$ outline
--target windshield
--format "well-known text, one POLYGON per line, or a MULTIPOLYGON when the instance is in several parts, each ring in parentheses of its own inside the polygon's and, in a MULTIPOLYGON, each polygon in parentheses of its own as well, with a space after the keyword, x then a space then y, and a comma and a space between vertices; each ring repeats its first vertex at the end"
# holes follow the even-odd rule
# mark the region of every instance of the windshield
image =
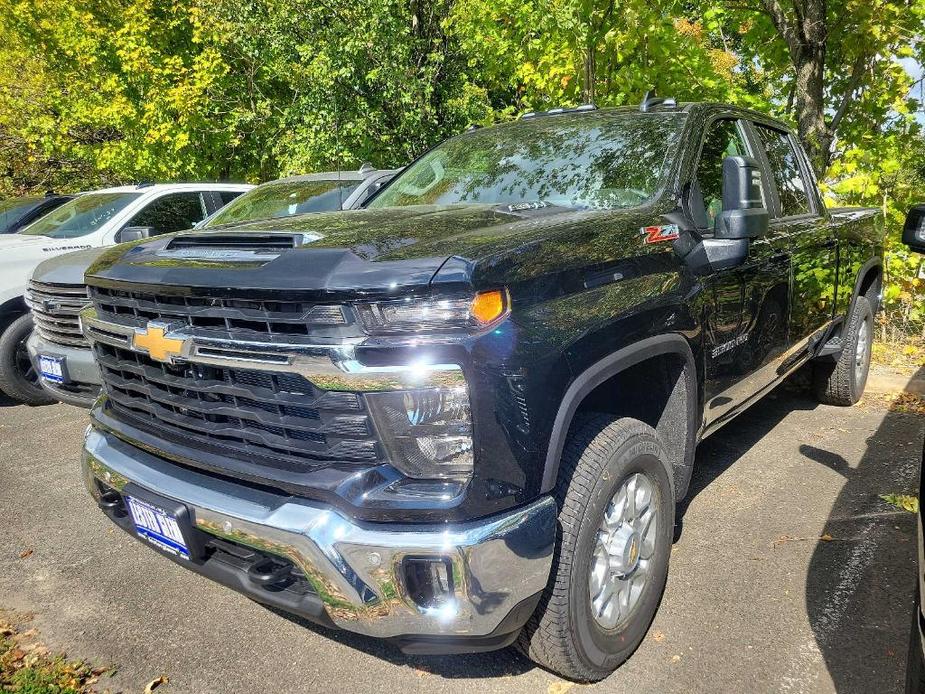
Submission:
POLYGON ((40 235, 55 238, 75 238, 95 232, 134 200, 140 197, 142 193, 89 193, 78 197, 68 202, 26 227, 20 233, 30 235, 40 235))
POLYGON ((661 185, 668 153, 673 150, 685 118, 681 113, 642 114, 593 112, 579 115, 545 116, 471 133, 450 139, 423 156, 401 174, 369 204, 369 208, 458 203, 510 204, 536 202, 571 207, 626 208, 640 205, 651 197, 661 185))
POLYGON ((260 186, 239 197, 224 207, 213 217, 204 224, 203 228, 262 219, 286 217, 304 213, 340 210, 342 204, 359 185, 360 181, 340 180, 301 181, 275 182, 260 186))
POLYGON ((15 198, 4 200, 0 200, 0 233, 2 233, 18 222, 23 215, 34 207, 41 199, 36 197, 28 197, 26 198, 15 198))

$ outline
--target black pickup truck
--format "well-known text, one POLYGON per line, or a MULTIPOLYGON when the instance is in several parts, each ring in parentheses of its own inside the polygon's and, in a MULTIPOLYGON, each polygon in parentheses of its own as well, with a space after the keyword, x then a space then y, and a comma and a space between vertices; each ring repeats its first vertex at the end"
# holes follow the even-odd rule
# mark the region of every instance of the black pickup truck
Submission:
POLYGON ((257 600, 325 625, 392 640, 409 653, 487 651, 515 643, 536 662, 577 681, 605 678, 637 648, 656 612, 668 574, 676 504, 687 492, 697 444, 809 361, 822 402, 850 406, 864 391, 881 284, 882 221, 875 209, 825 209, 805 154, 787 127, 758 113, 721 105, 648 100, 638 108, 556 110, 455 136, 420 157, 361 210, 264 221, 218 231, 169 235, 109 249, 86 274, 91 301, 80 317, 102 372, 105 392, 92 410, 82 461, 89 492, 112 521, 177 562, 257 600))

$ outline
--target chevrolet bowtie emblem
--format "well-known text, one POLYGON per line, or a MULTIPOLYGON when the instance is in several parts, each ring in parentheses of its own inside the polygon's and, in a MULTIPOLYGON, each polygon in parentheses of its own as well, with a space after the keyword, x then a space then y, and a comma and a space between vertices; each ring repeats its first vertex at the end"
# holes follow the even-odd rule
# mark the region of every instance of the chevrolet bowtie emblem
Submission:
POLYGON ((133 347, 137 350, 146 352, 154 360, 171 363, 173 357, 181 356, 185 340, 166 337, 166 326, 154 323, 149 323, 145 329, 136 329, 133 338, 133 347))

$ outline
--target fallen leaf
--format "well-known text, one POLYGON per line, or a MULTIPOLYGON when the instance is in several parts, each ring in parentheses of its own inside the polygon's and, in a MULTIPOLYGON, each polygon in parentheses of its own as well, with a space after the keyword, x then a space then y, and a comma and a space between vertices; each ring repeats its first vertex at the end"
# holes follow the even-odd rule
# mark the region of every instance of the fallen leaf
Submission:
POLYGON ((169 680, 165 675, 161 675, 147 684, 144 689, 144 694, 150 694, 158 687, 163 684, 167 684, 169 680))
POLYGON ((913 513, 919 512, 919 501, 917 497, 912 495, 898 494, 882 494, 878 497, 898 509, 913 513))
POLYGON ((31 547, 20 552, 19 557, 20 559, 24 559, 32 555, 34 551, 31 547))
POLYGON ((575 686, 573 682, 560 681, 549 683, 547 694, 563 694, 571 689, 575 686))
POLYGON ((826 533, 825 533, 818 538, 822 541, 828 542, 833 540, 833 538, 830 534, 826 533))

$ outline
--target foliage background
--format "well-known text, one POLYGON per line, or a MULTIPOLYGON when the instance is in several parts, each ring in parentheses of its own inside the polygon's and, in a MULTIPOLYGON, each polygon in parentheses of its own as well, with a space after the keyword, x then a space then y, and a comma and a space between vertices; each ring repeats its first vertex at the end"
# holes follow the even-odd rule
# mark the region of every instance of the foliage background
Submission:
POLYGON ((593 100, 600 105, 636 104, 651 87, 682 100, 724 100, 767 111, 798 125, 807 148, 818 153, 817 167, 830 203, 882 207, 889 225, 888 282, 885 292, 888 330, 925 335, 925 292, 917 258, 897 242, 905 210, 925 197, 925 157, 921 89, 898 61, 903 58, 925 63, 925 0, 794 0, 784 7, 775 0, 531 0, 42 0, 0 0, 0 196, 53 189, 68 191, 139 180, 226 179, 256 182, 288 174, 373 163, 378 166, 398 166, 471 123, 489 124, 527 111, 593 100), (804 129, 806 64, 818 58, 817 131, 804 129))

